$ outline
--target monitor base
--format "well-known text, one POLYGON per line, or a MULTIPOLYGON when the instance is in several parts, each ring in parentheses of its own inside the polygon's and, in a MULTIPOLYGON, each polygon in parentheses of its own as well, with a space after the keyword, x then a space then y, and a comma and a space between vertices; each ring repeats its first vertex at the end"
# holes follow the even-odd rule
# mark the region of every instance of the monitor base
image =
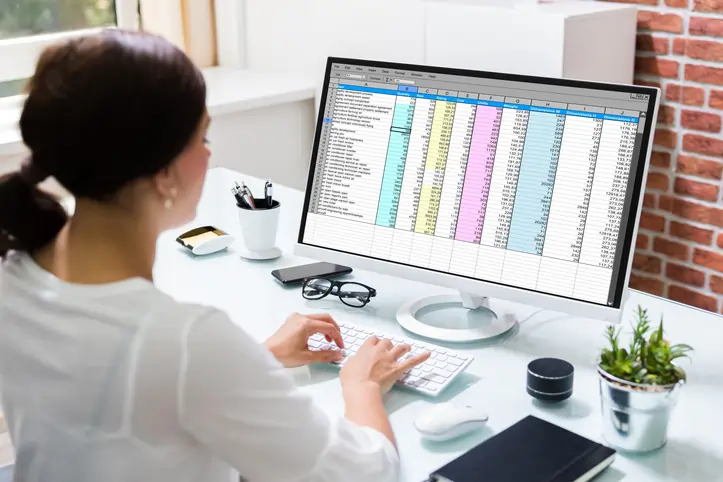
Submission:
POLYGON ((405 304, 397 310, 397 320, 403 328, 415 334, 431 339, 448 342, 469 342, 492 339, 507 333, 517 326, 518 322, 515 316, 506 314, 500 316, 489 308, 489 298, 465 293, 457 295, 439 295, 422 298, 405 304), (442 321, 432 324, 420 320, 423 311, 434 312, 445 309, 449 313, 442 321), (449 316, 456 312, 458 316, 449 316), (460 305, 465 310, 460 310, 460 305))

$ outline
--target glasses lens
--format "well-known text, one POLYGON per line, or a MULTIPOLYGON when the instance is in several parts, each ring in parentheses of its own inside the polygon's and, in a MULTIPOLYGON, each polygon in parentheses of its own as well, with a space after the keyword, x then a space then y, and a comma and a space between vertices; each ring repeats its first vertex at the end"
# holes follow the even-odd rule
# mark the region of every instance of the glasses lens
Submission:
POLYGON ((331 288, 331 281, 324 279, 309 279, 304 285, 302 294, 304 298, 310 299, 312 300, 321 298, 328 294, 331 288))
POLYGON ((370 293, 369 289, 361 285, 353 283, 349 283, 343 285, 340 289, 339 296, 344 303, 353 307, 361 307, 368 303, 370 297, 370 293))

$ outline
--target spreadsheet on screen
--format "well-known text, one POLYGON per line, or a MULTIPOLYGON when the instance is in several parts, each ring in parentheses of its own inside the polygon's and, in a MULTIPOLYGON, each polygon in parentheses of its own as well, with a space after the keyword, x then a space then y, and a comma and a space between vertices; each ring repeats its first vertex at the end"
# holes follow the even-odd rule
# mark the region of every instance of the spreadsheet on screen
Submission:
POLYGON ((605 305, 614 304, 616 279, 623 269, 621 252, 633 196, 633 177, 637 171, 647 118, 651 115, 649 94, 440 73, 335 63, 329 68, 301 239, 302 243, 605 305))

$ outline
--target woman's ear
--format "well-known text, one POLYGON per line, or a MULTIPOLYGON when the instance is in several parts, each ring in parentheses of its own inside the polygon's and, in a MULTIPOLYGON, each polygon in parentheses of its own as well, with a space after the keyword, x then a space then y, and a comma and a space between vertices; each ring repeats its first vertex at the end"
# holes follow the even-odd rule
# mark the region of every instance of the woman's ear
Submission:
POLYGON ((160 171, 154 176, 154 185, 159 197, 168 210, 178 196, 179 184, 178 176, 176 174, 175 163, 173 163, 160 171))

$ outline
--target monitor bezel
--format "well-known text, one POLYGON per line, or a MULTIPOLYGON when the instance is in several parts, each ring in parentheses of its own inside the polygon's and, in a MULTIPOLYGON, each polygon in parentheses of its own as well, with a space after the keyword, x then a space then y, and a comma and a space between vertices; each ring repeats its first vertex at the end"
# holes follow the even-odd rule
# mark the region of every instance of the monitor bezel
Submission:
POLYGON ((660 89, 653 87, 582 80, 564 79, 474 70, 339 57, 328 57, 317 115, 317 121, 309 168, 303 208, 295 252, 300 255, 353 266, 357 269, 363 269, 402 277, 474 294, 537 306, 543 308, 611 322, 619 322, 627 299, 627 289, 631 273, 634 247, 642 208, 642 200, 650 159, 660 99, 660 89), (640 155, 644 162, 638 162, 630 212, 635 212, 635 216, 629 216, 623 247, 622 257, 628 261, 621 266, 625 276, 619 276, 615 289, 615 304, 610 306, 503 284, 495 282, 481 280, 401 263, 305 243, 303 239, 323 124, 324 107, 326 103, 332 67, 335 63, 388 69, 421 71, 433 73, 589 89, 647 94, 651 96, 647 114, 648 121, 644 129, 640 155))

